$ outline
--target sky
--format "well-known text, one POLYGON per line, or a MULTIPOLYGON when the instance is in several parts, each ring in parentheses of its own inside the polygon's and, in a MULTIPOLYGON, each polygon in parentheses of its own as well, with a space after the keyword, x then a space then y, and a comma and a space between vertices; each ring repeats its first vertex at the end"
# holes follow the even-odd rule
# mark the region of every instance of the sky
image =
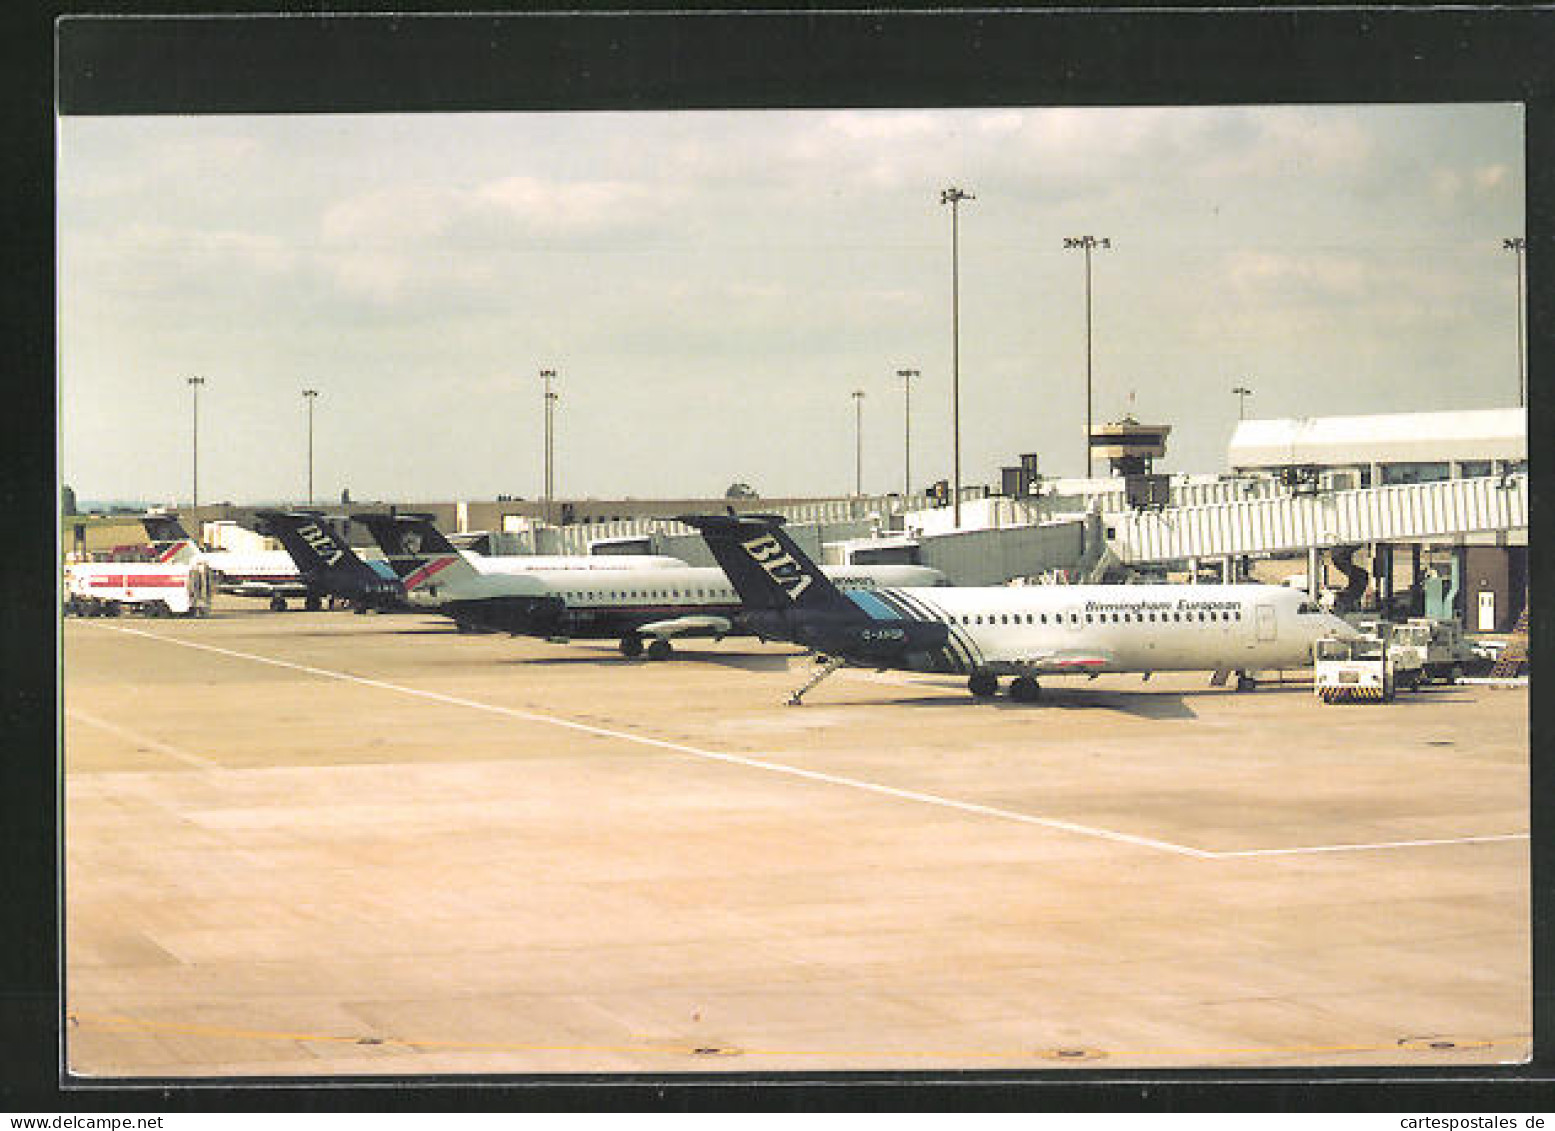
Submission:
POLYGON ((314 389, 313 477, 319 501, 538 498, 544 485, 542 367, 556 370, 556 490, 559 497, 718 497, 736 480, 769 497, 851 492, 861 409, 864 492, 900 491, 904 476, 904 367, 921 371, 911 389, 913 487, 950 475, 952 444, 952 216, 940 193, 952 185, 974 195, 958 211, 960 406, 963 482, 998 484, 999 468, 1032 451, 1049 477, 1083 472, 1086 377, 1085 257, 1063 240, 1093 234, 1091 356, 1094 419, 1172 424, 1163 471, 1222 472, 1243 386, 1250 418, 1506 407, 1518 403, 1516 257, 1501 244, 1524 227, 1523 112, 1518 105, 73 117, 58 121, 60 477, 82 498, 185 502, 192 491, 193 376, 199 375, 199 491, 202 502, 304 501, 308 489, 308 388, 314 389))

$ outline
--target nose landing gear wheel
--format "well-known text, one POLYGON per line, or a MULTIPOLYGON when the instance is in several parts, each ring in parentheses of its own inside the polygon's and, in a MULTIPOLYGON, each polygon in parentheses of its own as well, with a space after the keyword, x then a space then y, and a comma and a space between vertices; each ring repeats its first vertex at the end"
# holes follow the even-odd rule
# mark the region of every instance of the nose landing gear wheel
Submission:
POLYGON ((634 658, 642 655, 644 645, 641 639, 635 636, 624 636, 619 643, 619 649, 624 656, 634 658))
POLYGON ((647 647, 646 656, 651 660, 666 660, 672 655, 672 648, 669 641, 661 638, 653 640, 647 647))

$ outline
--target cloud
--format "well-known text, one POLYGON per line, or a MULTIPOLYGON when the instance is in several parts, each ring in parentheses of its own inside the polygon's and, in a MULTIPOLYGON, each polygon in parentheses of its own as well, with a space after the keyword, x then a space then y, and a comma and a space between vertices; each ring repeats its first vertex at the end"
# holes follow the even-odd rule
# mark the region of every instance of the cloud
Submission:
POLYGON ((1368 265, 1357 257, 1337 254, 1319 254, 1307 255, 1260 252, 1236 252, 1227 256, 1227 276, 1232 286, 1247 291, 1282 292, 1332 299, 1349 299, 1365 293, 1371 288, 1368 265))
POLYGON ((459 205, 459 194, 449 190, 401 186, 368 192, 337 203, 325 211, 320 224, 322 240, 330 246, 397 245, 410 241, 420 242, 436 238, 447 229, 451 215, 459 205))
POLYGON ((630 228, 649 222, 662 208, 657 190, 643 182, 613 181, 557 182, 526 176, 516 176, 485 184, 472 193, 472 204, 489 206, 530 234, 568 236, 582 233, 595 234, 630 228))
POLYGON ((874 112, 852 111, 827 115, 821 123, 823 131, 846 140, 858 142, 897 141, 908 138, 922 138, 941 132, 945 123, 942 115, 926 112, 898 112, 888 111, 874 112))
POLYGON ((1472 175, 1476 188, 1487 191, 1500 188, 1507 180, 1509 176, 1509 169, 1504 163, 1476 168, 1472 175))
POLYGON ((344 290, 381 303, 424 293, 431 288, 472 293, 491 286, 510 266, 511 253, 539 249, 589 251, 628 245, 634 240, 661 240, 668 195, 648 182, 602 179, 570 182, 517 175, 464 186, 405 185, 372 190, 332 204, 319 222, 320 240, 327 252, 327 268, 344 290))

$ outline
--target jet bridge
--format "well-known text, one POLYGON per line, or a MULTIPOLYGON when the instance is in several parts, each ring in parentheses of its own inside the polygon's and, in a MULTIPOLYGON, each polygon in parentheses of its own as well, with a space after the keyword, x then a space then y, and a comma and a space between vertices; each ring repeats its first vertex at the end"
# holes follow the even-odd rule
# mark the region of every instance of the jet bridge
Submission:
POLYGON ((1291 554, 1314 548, 1393 542, 1452 541, 1469 535, 1526 532, 1528 521, 1528 484, 1525 472, 1505 475, 1219 502, 1171 507, 1156 511, 1117 511, 1104 514, 1104 532, 1110 550, 1128 565, 1248 555, 1291 554))

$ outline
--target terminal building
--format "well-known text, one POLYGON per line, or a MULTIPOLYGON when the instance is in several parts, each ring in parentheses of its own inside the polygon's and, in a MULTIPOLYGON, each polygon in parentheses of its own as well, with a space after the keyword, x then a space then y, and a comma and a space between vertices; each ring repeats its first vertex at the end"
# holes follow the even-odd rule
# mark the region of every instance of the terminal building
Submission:
MULTIPOLYGON (((1227 449, 1233 477, 1275 479, 1295 493, 1315 496, 1416 484, 1448 484, 1436 493, 1379 492, 1375 501, 1410 506, 1461 497, 1453 482, 1472 480, 1489 487, 1482 495, 1489 499, 1527 481, 1527 423, 1522 408, 1465 411, 1254 420, 1240 422, 1227 449)), ((1357 548, 1344 547, 1331 554, 1350 586, 1366 584, 1357 571, 1356 552, 1370 556, 1373 606, 1458 621, 1472 631, 1509 631, 1524 610, 1528 582, 1526 517, 1522 527, 1472 523, 1486 528, 1426 531, 1430 520, 1421 522, 1418 537, 1381 539, 1357 548), (1399 585, 1403 575, 1398 550, 1409 553, 1408 587, 1399 585)))
MULTIPOLYGON (((504 553, 652 552, 713 564, 699 536, 673 519, 678 514, 736 509, 784 514, 801 547, 825 562, 902 561, 932 566, 963 586, 1039 581, 1121 581, 1155 578, 1289 581, 1292 573, 1338 610, 1456 620, 1471 632, 1508 632, 1525 610, 1527 584, 1527 426, 1522 409, 1243 420, 1229 442, 1225 473, 1157 475, 1151 461, 1163 456, 1170 428, 1127 419, 1094 427, 1091 449, 1114 469, 1111 478, 1044 479, 1031 452, 1003 472, 998 487, 964 487, 958 527, 945 483, 915 494, 813 498, 613 499, 398 501, 333 507, 353 543, 366 543, 366 533, 350 514, 393 509, 428 512, 441 527, 478 551, 504 553)), ((256 507, 204 506, 185 520, 203 524, 207 543, 241 535, 256 507)))
POLYGON ((1527 448, 1526 414, 1520 408, 1470 411, 1252 420, 1240 422, 1228 447, 1228 462, 1234 476, 1282 475, 1294 482, 1309 482, 1334 490, 1492 476, 1526 470, 1527 448))

